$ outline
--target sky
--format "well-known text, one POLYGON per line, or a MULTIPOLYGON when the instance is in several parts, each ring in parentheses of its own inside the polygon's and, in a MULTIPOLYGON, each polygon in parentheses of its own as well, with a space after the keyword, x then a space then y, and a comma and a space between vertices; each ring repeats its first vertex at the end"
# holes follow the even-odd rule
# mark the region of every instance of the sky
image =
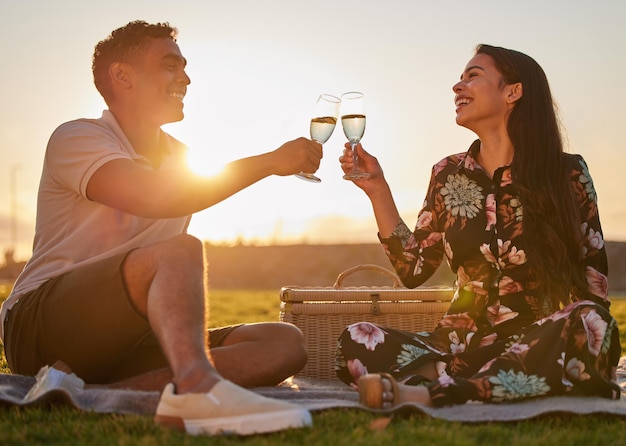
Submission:
MULTIPOLYGON (((14 246, 18 260, 30 257, 36 212, 36 196, 46 144, 52 131, 63 122, 82 117, 99 117, 106 106, 93 85, 90 62, 95 44, 115 29, 133 20, 168 22, 179 29, 178 43, 187 61, 191 81, 185 101, 185 120, 163 128, 189 145, 194 165, 215 172, 227 161, 271 150, 296 137, 308 136, 310 119, 319 93, 364 92, 368 124, 361 143, 380 160, 402 216, 411 228, 422 204, 432 165, 448 154, 465 151, 476 135, 455 125, 452 87, 479 42, 515 49, 533 57, 546 71, 563 125, 568 151, 585 156, 597 189, 605 240, 626 241, 626 208, 621 180, 626 159, 622 129, 626 96, 626 26, 626 3, 621 0, 586 2, 555 0, 498 1, 344 0, 241 0, 217 1, 109 0, 94 7, 92 2, 68 0, 51 2, 6 0, 0 4, 1 97, 0 114, 0 249, 14 246)), ((323 181, 317 185, 291 177, 269 177, 223 202, 194 216, 189 232, 213 243, 374 243, 378 241, 370 204, 362 192, 343 178, 338 161, 346 139, 339 125, 324 147, 324 157, 317 174, 323 181)))

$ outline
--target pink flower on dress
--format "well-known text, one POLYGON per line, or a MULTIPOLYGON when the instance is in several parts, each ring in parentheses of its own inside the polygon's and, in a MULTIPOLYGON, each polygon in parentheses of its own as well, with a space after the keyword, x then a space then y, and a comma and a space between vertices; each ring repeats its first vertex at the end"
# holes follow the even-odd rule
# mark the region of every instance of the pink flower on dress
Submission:
POLYGON ((500 296, 517 292, 523 291, 523 287, 522 287, 521 283, 514 281, 511 277, 507 276, 503 276, 499 282, 498 287, 500 296))
POLYGON ((465 328, 476 332, 476 328, 475 321, 466 313, 458 313, 454 314, 445 314, 439 324, 442 327, 465 328))
POLYGON ((591 228, 588 235, 588 241, 590 245, 590 246, 596 249, 602 249, 604 245, 604 241, 601 232, 597 231, 596 230, 595 232, 593 228, 591 228))
POLYGON ((457 271, 457 279, 458 283, 457 284, 458 288, 463 288, 465 284, 469 281, 469 277, 465 270, 463 266, 459 266, 459 267, 457 271))
POLYGON ((418 247, 418 242, 413 234, 411 234, 404 247, 404 250, 407 251, 415 248, 418 247))
POLYGON ((482 281, 470 281, 465 284, 464 283, 463 289, 473 292, 476 296, 486 296, 489 292, 485 289, 484 284, 482 281))
POLYGON ((516 265, 520 265, 526 263, 526 258, 525 253, 522 249, 518 251, 516 247, 512 247, 510 253, 509 251, 508 259, 511 264, 516 265))
POLYGON ((359 378, 364 375, 368 373, 367 369, 362 363, 359 359, 351 359, 347 361, 347 367, 352 377, 354 382, 358 383, 359 378))
POLYGON ((466 154, 463 154, 462 157, 464 165, 465 168, 472 171, 476 169, 475 168, 476 163, 474 158, 470 156, 466 156, 466 154))
POLYGON ((577 306, 578 302, 573 303, 566 306, 560 310, 556 311, 545 317, 535 322, 536 324, 541 325, 547 321, 557 321, 562 319, 568 317, 573 309, 577 306))
POLYGON ((433 167, 433 175, 437 175, 445 168, 448 163, 448 162, 447 158, 445 158, 441 160, 433 167))
POLYGON ((485 207, 487 220, 487 224, 485 230, 489 230, 496 225, 496 205, 495 194, 488 194, 486 198, 486 203, 485 207))
POLYGON ((478 372, 479 373, 489 370, 489 369, 496 360, 498 358, 493 358, 483 365, 478 372))
POLYGON ((498 254, 501 258, 508 251, 510 247, 512 242, 511 240, 507 240, 505 241, 501 239, 497 239, 498 250, 498 254))
POLYGON ((512 177, 511 170, 510 168, 505 170, 504 171, 502 175, 500 186, 503 187, 508 185, 512 183, 512 177))
POLYGON ((471 340, 475 333, 471 332, 468 333, 464 342, 461 342, 457 332, 455 331, 449 333, 448 337, 451 342, 450 345, 450 351, 454 354, 463 352, 466 350, 466 346, 471 340))
POLYGON ((441 386, 445 388, 446 388, 451 385, 455 384, 455 380, 451 376, 446 373, 444 373, 438 377, 438 381, 441 386))
POLYGON ((442 238, 442 233, 438 232, 431 232, 427 238, 421 241, 420 246, 421 249, 427 248, 434 245, 439 242, 442 238))
POLYGON ((606 276, 590 266, 586 266, 586 276, 589 289, 591 293, 604 299, 604 300, 608 300, 608 281, 606 276))
POLYGON ((480 251, 483 255, 485 257, 486 261, 490 263, 495 264, 497 263, 496 259, 492 252, 491 252, 489 244, 485 243, 480 246, 480 251))
POLYGON ((355 343, 365 345, 367 350, 374 351, 377 345, 384 343, 385 332, 375 325, 368 322, 360 322, 348 326, 348 330, 351 336, 351 338, 355 343))
POLYGON ((432 212, 428 211, 424 211, 419 215, 418 220, 416 225, 416 229, 422 229, 429 226, 431 224, 432 220, 432 212))
POLYGON ((485 336, 480 340, 479 347, 483 347, 487 345, 491 345, 497 340, 498 336, 495 332, 485 336))
POLYGON ((586 331, 588 347, 590 353, 595 356, 599 354, 601 349, 608 325, 606 321, 594 310, 592 310, 587 313, 582 315, 582 321, 586 331))
POLYGON ((529 350, 529 346, 526 344, 514 343, 507 351, 516 355, 521 355, 529 350))
POLYGON ((494 326, 515 318, 520 314, 513 311, 509 308, 503 305, 497 304, 487 307, 486 315, 489 322, 494 326))
POLYGON ((568 362, 565 368, 566 374, 568 377, 576 381, 583 381, 588 380, 592 377, 585 371, 585 364, 581 361, 576 358, 571 358, 568 362))

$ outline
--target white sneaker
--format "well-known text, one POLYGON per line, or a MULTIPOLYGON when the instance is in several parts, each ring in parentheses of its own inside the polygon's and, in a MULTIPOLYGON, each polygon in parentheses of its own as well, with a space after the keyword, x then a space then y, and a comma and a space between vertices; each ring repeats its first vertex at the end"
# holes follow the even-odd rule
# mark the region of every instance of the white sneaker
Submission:
POLYGON ((229 434, 242 435, 250 435, 304 427, 312 425, 312 417, 306 408, 290 403, 265 397, 238 386, 227 380, 222 380, 207 393, 193 393, 178 395, 174 393, 174 385, 170 383, 164 388, 156 411, 155 423, 183 430, 190 434, 224 435, 229 434))
POLYGON ((35 377, 36 382, 23 399, 25 402, 34 400, 38 398, 42 395, 52 390, 58 389, 62 389, 70 394, 74 394, 83 390, 85 384, 83 380, 79 378, 73 373, 60 370, 64 368, 69 371, 68 367, 58 361, 52 367, 46 366, 41 368, 35 377))

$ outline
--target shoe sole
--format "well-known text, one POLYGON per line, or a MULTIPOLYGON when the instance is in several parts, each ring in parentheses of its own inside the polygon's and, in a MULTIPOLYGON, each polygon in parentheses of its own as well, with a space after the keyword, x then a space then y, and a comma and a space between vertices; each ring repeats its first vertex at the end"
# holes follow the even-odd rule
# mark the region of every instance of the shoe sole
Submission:
POLYGON ((312 418, 308 410, 304 408, 270 412, 218 418, 196 419, 190 419, 186 420, 182 418, 162 415, 157 414, 154 419, 157 424, 181 430, 193 435, 205 434, 212 435, 239 435, 243 436, 274 432, 288 429, 308 427, 312 425, 312 418))

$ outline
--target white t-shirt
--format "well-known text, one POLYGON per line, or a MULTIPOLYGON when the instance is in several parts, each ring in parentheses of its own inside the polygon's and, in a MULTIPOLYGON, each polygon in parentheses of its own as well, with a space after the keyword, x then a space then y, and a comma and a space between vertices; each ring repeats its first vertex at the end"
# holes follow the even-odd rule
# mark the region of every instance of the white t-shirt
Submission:
MULTIPOLYGON (((90 264, 114 255, 186 232, 190 217, 155 219, 138 217, 89 200, 86 195, 88 182, 95 171, 109 161, 121 158, 131 159, 151 169, 149 161, 135 152, 111 112, 106 109, 100 119, 81 119, 62 124, 52 134, 46 151, 38 195, 36 226, 32 256, 19 276, 10 295, 0 309, 0 337, 4 339, 4 322, 7 310, 11 308, 24 293, 35 289, 49 279, 80 266, 90 264)), ((186 147, 174 138, 163 132, 169 143, 169 151, 163 155, 161 170, 181 166, 185 161, 186 147)))

